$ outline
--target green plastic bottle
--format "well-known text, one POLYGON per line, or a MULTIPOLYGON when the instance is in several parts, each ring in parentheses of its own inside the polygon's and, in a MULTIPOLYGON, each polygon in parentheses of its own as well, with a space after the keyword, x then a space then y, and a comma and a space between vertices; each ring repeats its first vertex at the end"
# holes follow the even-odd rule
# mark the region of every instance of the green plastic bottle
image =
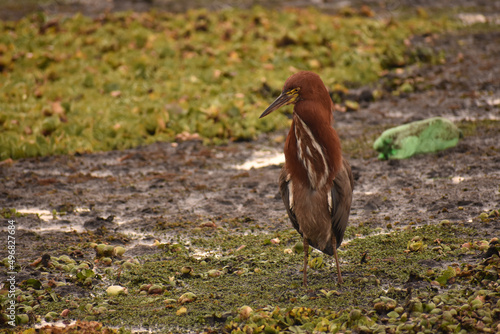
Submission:
POLYGON ((460 138, 463 137, 462 132, 450 120, 440 117, 436 117, 406 124, 384 131, 378 139, 374 142, 373 146, 376 151, 380 152, 379 159, 383 160, 390 159, 404 159, 420 153, 426 153, 435 152, 456 146, 460 138))

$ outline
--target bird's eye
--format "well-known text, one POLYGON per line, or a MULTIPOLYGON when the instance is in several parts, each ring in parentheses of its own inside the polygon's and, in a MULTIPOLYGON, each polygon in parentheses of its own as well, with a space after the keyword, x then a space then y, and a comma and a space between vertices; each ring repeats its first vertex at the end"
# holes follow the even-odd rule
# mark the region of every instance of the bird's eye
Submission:
POLYGON ((287 95, 293 95, 297 94, 300 89, 299 87, 295 88, 294 88, 286 92, 287 95))

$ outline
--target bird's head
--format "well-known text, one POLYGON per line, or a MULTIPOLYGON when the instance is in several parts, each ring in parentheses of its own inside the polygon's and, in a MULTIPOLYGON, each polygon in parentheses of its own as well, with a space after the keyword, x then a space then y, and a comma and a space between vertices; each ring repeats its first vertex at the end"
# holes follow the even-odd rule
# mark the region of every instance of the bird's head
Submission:
POLYGON ((260 118, 264 117, 267 115, 283 106, 290 104, 295 104, 301 101, 312 101, 318 103, 326 104, 328 106, 328 110, 331 111, 332 106, 332 102, 327 89, 320 77, 315 73, 307 71, 301 71, 290 76, 285 83, 281 94, 262 114, 260 118))

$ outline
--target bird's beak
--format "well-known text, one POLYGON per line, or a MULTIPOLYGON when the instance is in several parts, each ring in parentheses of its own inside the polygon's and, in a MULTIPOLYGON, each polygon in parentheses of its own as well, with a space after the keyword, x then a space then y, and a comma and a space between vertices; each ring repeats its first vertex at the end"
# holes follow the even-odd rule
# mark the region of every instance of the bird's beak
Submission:
POLYGON ((298 96, 297 91, 289 91, 287 92, 283 92, 270 106, 263 112, 259 118, 262 118, 274 111, 285 105, 291 104, 295 102, 296 101, 298 96))

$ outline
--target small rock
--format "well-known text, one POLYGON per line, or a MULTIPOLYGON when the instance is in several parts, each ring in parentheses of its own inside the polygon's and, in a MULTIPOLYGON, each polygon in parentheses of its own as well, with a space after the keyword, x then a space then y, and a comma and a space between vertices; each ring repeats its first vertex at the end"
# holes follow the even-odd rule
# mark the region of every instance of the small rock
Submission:
POLYGON ((175 299, 169 298, 164 301, 165 303, 165 307, 168 308, 174 308, 177 303, 177 300, 175 299))
POLYGON ((113 255, 116 256, 120 257, 124 254, 126 250, 125 248, 121 246, 116 246, 118 247, 115 247, 113 251, 113 255))
POLYGON ((76 261, 70 258, 70 257, 66 255, 63 255, 59 257, 59 261, 61 261, 67 264, 74 264, 75 262, 76 261))
POLYGON ((304 250, 303 244, 302 242, 298 242, 294 245, 293 249, 295 253, 299 254, 303 252, 304 250))
POLYGON ((186 275, 188 275, 192 273, 193 271, 192 267, 182 267, 181 270, 181 274, 186 275))
POLYGON ((107 288, 106 292, 108 296, 117 296, 123 294, 127 294, 127 289, 124 287, 116 285, 115 285, 107 288))
POLYGON ((104 256, 105 248, 106 250, 106 245, 104 244, 100 244, 95 247, 96 253, 97 256, 100 257, 104 256))
POLYGON ((351 311, 349 315, 350 320, 352 321, 360 319, 361 315, 362 315, 360 310, 358 309, 355 309, 351 310, 351 311))
POLYGON ((55 312, 48 312, 45 316, 45 320, 48 322, 52 321, 57 318, 58 318, 59 314, 58 314, 55 312))
POLYGON ((17 317, 19 318, 19 322, 21 325, 28 324, 29 320, 29 316, 26 314, 18 314, 17 317))
POLYGON ((196 295, 190 292, 187 292, 180 296, 177 302, 180 304, 183 304, 193 302, 197 297, 196 295))
POLYGON ((399 316, 399 314, 397 312, 393 311, 390 312, 386 315, 390 318, 398 318, 399 316))
POLYGON ((182 316, 186 314, 187 314, 187 309, 186 307, 182 307, 180 308, 176 311, 176 315, 178 316, 182 316))
POLYGON ((214 270, 209 270, 208 272, 208 276, 211 277, 217 277, 221 275, 222 273, 218 270, 212 269, 214 270))
POLYGON ((239 315, 242 320, 244 320, 248 319, 253 311, 252 308, 246 305, 244 306, 242 306, 239 311, 239 315))
POLYGON ((414 312, 422 313, 423 311, 423 304, 421 302, 417 301, 413 303, 411 307, 411 311, 414 312))
POLYGON ((148 290, 148 294, 159 294, 163 293, 164 290, 162 286, 160 285, 154 284, 156 285, 152 285, 148 290))
POLYGON ((360 107, 358 102, 350 100, 346 100, 345 103, 345 105, 347 109, 347 111, 354 111, 359 110, 360 107))

